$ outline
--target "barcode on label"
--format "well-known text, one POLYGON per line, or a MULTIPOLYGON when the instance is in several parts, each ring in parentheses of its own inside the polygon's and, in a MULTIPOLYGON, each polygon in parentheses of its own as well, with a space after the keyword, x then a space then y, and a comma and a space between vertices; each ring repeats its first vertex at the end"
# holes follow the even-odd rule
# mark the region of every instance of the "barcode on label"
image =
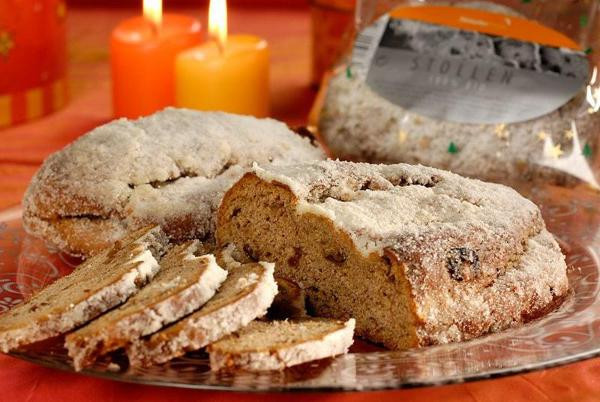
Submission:
POLYGON ((351 65, 353 71, 366 75, 376 50, 382 37, 389 20, 389 15, 384 15, 359 33, 355 39, 353 49, 351 65))

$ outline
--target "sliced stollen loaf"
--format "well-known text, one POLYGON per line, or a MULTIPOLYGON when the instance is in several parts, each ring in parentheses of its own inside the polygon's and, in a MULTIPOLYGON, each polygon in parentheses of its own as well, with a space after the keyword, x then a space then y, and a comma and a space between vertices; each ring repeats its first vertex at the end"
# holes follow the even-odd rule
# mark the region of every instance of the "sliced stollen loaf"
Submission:
POLYGON ((228 273, 218 266, 213 255, 205 255, 197 258, 194 254, 198 247, 198 241, 191 241, 172 248, 160 262, 161 269, 152 281, 120 307, 105 314, 85 326, 66 336, 65 345, 77 371, 91 364, 101 355, 125 346, 133 340, 152 333, 188 314, 199 308, 212 298, 228 273))
POLYGON ((120 238, 127 232, 148 224, 159 224, 172 239, 178 241, 200 239, 210 244, 214 233, 214 214, 224 193, 253 163, 272 164, 292 163, 325 158, 323 151, 292 131, 283 123, 270 119, 262 119, 219 112, 203 112, 181 109, 168 108, 163 111, 137 120, 119 119, 97 128, 48 158, 34 177, 25 195, 23 221, 26 232, 45 239, 67 253, 89 256, 120 238))
POLYGON ((228 276, 214 297, 199 310, 168 327, 146 338, 141 338, 131 343, 126 350, 130 363, 135 366, 146 366, 163 363, 182 355, 188 351, 197 350, 243 327, 253 320, 265 314, 277 292, 277 286, 273 277, 274 265, 267 263, 259 263, 245 264, 230 270, 228 276))
POLYGON ((282 370, 288 367, 312 361, 346 353, 353 342, 353 336, 355 320, 351 319, 345 322, 327 319, 306 319, 294 321, 254 321, 239 331, 208 346, 211 370, 238 369, 253 371, 270 370, 282 370))
POLYGON ((231 244, 255 260, 270 260, 276 263, 276 273, 297 282, 306 292, 308 310, 317 315, 342 319, 355 317, 357 334, 392 349, 397 349, 465 340, 516 325, 540 316, 561 302, 569 289, 564 258, 556 242, 546 229, 539 210, 535 205, 508 187, 464 178, 442 170, 412 165, 375 165, 346 162, 327 161, 293 166, 254 168, 226 193, 218 213, 217 236, 219 248, 231 244))
POLYGON ((98 316, 104 312, 122 303, 148 282, 159 270, 158 260, 167 247, 167 237, 158 226, 141 229, 129 235, 111 247, 101 252, 80 265, 70 274, 57 280, 26 301, 0 316, 0 350, 7 352, 20 346, 62 334, 75 328, 98 316))

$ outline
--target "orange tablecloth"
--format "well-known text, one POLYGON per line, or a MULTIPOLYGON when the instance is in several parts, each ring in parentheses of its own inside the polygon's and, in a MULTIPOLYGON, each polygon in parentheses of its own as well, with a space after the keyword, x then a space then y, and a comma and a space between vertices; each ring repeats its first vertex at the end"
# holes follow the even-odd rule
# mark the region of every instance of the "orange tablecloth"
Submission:
MULTIPOLYGON (((0 211, 19 204, 29 180, 45 157, 51 152, 57 150, 88 130, 111 119, 107 42, 109 32, 117 21, 136 12, 132 10, 110 11, 86 8, 70 10, 68 20, 69 35, 71 102, 67 108, 51 116, 32 123, 0 131, 0 211)), ((320 394, 294 394, 268 396, 271 401, 357 401, 361 400, 392 401, 400 400, 447 401, 595 401, 600 400, 600 358, 565 367, 495 380, 433 388, 386 392, 320 394)), ((273 116, 294 125, 304 123, 315 92, 309 87, 310 73, 309 15, 306 9, 263 8, 259 9, 235 9, 230 11, 230 23, 233 31, 248 32, 264 36, 269 40, 272 51, 272 106, 273 116)), ((266 399, 265 394, 244 394, 196 391, 133 385, 92 378, 43 368, 5 356, 0 354, 0 401, 80 400, 84 401, 141 400, 146 401, 195 399, 202 400, 244 400, 261 401, 266 399)), ((187 10, 191 15, 200 13, 187 10)))

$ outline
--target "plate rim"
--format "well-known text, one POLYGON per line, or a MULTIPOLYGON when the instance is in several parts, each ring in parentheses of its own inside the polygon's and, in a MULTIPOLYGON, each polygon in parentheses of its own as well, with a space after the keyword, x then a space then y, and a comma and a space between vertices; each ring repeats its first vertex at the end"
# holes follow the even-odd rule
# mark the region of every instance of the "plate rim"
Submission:
POLYGON ((234 387, 224 385, 174 382, 162 382, 154 380, 143 380, 143 377, 127 376, 118 375, 109 371, 103 371, 87 369, 77 372, 70 367, 63 364, 59 365, 52 365, 19 352, 10 352, 5 355, 46 368, 55 369, 77 375, 116 381, 124 383, 171 388, 176 388, 237 393, 300 393, 367 392, 388 391, 408 389, 418 389, 435 388, 443 386, 498 379, 561 367, 593 359, 600 356, 600 347, 594 350, 553 360, 543 364, 522 368, 523 366, 495 370, 489 373, 468 375, 459 377, 455 376, 441 381, 429 382, 425 381, 397 383, 394 385, 354 387, 340 386, 284 386, 274 386, 267 388, 243 386, 238 385, 234 387))

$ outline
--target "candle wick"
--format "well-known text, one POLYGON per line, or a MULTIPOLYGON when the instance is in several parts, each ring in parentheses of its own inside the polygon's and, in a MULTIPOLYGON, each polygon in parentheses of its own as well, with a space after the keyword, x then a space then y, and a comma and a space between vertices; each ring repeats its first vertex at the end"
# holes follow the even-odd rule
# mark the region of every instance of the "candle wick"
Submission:
POLYGON ((211 38, 216 42, 216 44, 220 54, 223 55, 225 51, 225 47, 224 43, 220 40, 219 39, 216 35, 211 38))
POLYGON ((154 36, 158 36, 159 31, 159 27, 158 24, 153 21, 150 21, 151 29, 152 33, 154 36))

